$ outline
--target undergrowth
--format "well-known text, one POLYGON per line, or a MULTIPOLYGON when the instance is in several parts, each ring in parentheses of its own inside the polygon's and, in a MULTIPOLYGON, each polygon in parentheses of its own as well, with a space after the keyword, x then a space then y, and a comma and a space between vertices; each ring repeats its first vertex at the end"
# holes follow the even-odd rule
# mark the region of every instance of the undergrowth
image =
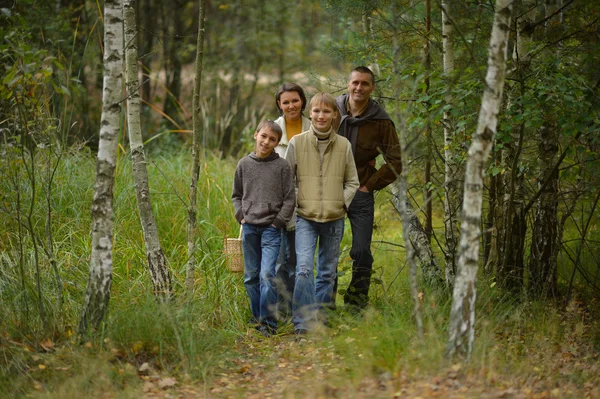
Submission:
MULTIPOLYGON (((231 359, 248 332, 249 309, 241 275, 227 272, 222 254, 222 237, 238 235, 230 195, 235 159, 222 160, 210 154, 203 164, 199 184, 198 213, 198 249, 194 292, 184 292, 185 267, 187 260, 186 225, 190 160, 186 153, 164 154, 148 164, 154 209, 163 247, 175 281, 176 297, 166 305, 154 301, 136 203, 130 160, 122 153, 116 170, 113 275, 110 309, 100 332, 83 342, 75 334, 87 281, 90 250, 90 216, 95 158, 81 151, 64 157, 55 175, 56 188, 50 194, 53 246, 59 276, 42 250, 38 256, 40 291, 36 286, 37 275, 30 234, 17 227, 22 215, 16 207, 4 206, 0 226, 0 311, 0 391, 9 397, 52 393, 57 397, 108 396, 137 397, 145 374, 173 375, 180 379, 209 385, 219 371, 231 366, 231 359), (45 320, 40 316, 40 305, 46 313, 45 320)), ((433 375, 452 365, 444 356, 451 296, 447 291, 423 287, 421 306, 425 329, 424 340, 417 339, 407 276, 399 224, 385 195, 378 196, 377 227, 374 238, 376 278, 372 288, 372 306, 360 316, 345 311, 341 303, 331 317, 331 327, 312 338, 319 345, 331 349, 344 383, 357 385, 364 377, 385 375, 412 378, 433 375)), ((599 335, 597 321, 576 301, 563 312, 550 303, 532 303, 504 294, 482 275, 478 288, 475 348, 470 362, 456 368, 461 372, 475 374, 490 383, 501 376, 541 374, 554 381, 574 384, 591 379, 596 369, 584 367, 566 375, 555 361, 557 356, 579 356, 597 364, 599 335)), ((36 192, 31 217, 38 242, 44 243, 47 210, 43 191, 36 192)), ((0 179, 0 188, 14 204, 19 193, 23 214, 32 200, 27 180, 15 185, 8 179, 0 179)), ((348 251, 352 237, 347 232, 342 243, 340 290, 347 286, 350 277, 348 251)), ((266 351, 264 361, 270 361, 266 351)))

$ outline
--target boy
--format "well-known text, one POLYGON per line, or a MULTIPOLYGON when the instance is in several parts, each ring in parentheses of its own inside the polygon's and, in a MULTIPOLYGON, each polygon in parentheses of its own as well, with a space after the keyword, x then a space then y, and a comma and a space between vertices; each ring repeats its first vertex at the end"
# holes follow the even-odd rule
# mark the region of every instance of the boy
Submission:
POLYGON ((250 302, 253 319, 259 323, 258 329, 265 337, 275 334, 277 326, 275 311, 277 296, 273 284, 277 257, 279 252, 281 237, 281 230, 291 218, 295 208, 295 191, 293 185, 292 172, 289 164, 274 151, 282 136, 282 130, 275 122, 268 120, 260 123, 254 135, 256 143, 254 151, 239 161, 234 176, 232 196, 236 219, 242 224, 242 248, 244 256, 244 283, 250 302))
POLYGON ((309 106, 311 121, 309 130, 292 138, 285 156, 293 171, 297 192, 296 257, 296 282, 293 298, 293 318, 295 334, 306 334, 315 321, 317 308, 333 307, 335 303, 334 291, 341 240, 343 236, 345 214, 359 186, 358 178, 350 143, 346 138, 339 136, 333 128, 332 123, 338 112, 334 97, 326 93, 318 93, 312 98, 309 106), (318 241, 319 247, 318 254, 316 284, 314 280, 314 257, 318 241))

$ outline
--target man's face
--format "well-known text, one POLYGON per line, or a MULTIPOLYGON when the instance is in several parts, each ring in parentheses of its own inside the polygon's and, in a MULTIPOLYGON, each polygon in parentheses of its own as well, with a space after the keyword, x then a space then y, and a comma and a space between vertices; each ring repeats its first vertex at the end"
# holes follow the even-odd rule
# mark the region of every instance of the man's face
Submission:
POLYGON ((259 132, 255 132, 254 137, 256 141, 255 150, 255 154, 260 158, 265 158, 271 154, 273 150, 279 143, 279 138, 278 134, 274 132, 268 127, 263 127, 259 132))
POLYGON ((350 79, 348 83, 348 91, 351 98, 354 102, 363 102, 368 100, 375 87, 374 83, 370 74, 353 71, 350 76, 350 79))

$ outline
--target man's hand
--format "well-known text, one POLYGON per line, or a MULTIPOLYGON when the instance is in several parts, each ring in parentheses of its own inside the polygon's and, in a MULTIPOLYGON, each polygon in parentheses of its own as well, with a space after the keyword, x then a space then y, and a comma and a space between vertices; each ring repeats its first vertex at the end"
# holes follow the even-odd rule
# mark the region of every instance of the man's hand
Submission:
POLYGON ((358 190, 366 193, 370 192, 366 189, 366 187, 365 186, 360 186, 358 190))

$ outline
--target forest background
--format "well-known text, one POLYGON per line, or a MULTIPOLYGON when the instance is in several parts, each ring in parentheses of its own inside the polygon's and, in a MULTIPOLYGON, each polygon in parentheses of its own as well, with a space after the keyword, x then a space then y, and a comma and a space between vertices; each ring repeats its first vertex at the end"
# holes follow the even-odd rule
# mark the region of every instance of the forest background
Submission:
MULTIPOLYGON (((597 0, 523 0, 513 2, 503 100, 491 154, 485 164, 474 346, 459 357, 447 356, 452 289, 457 274, 463 185, 469 145, 475 134, 488 65, 488 48, 496 4, 491 1, 442 2, 425 0, 377 1, 338 0, 301 2, 145 0, 135 2, 142 131, 153 211, 172 282, 173 298, 157 302, 138 213, 123 95, 114 190, 114 235, 109 313, 90 335, 79 328, 90 269, 92 205, 103 96, 105 5, 100 0, 0 1, 0 54, 3 69, 0 90, 0 218, 0 353, 0 391, 8 395, 107 396, 171 395, 246 396, 267 392, 277 396, 437 396, 598 397, 600 255, 598 251, 599 151, 598 143, 600 4, 597 0), (320 90, 336 95, 345 91, 348 72, 355 65, 370 65, 377 74, 376 98, 393 117, 404 149, 405 176, 377 196, 374 283, 371 308, 359 318, 340 311, 329 329, 309 340, 294 341, 288 324, 272 341, 262 339, 247 328, 248 308, 240 276, 226 271, 221 238, 238 235, 229 196, 235 162, 252 148, 252 132, 261 119, 277 117, 274 95, 281 82, 293 81, 303 85, 309 96, 320 90), (200 5, 205 12, 202 82, 199 109, 201 159, 193 256, 188 255, 186 229, 190 200, 188 193, 192 174, 193 94, 200 5), (409 234, 419 268, 417 292, 412 296, 405 246, 409 234), (399 210, 416 217, 403 229, 399 210), (191 258, 195 266, 192 286, 186 285, 191 258)), ((343 242, 339 287, 346 286, 350 268, 348 231, 343 242)))

